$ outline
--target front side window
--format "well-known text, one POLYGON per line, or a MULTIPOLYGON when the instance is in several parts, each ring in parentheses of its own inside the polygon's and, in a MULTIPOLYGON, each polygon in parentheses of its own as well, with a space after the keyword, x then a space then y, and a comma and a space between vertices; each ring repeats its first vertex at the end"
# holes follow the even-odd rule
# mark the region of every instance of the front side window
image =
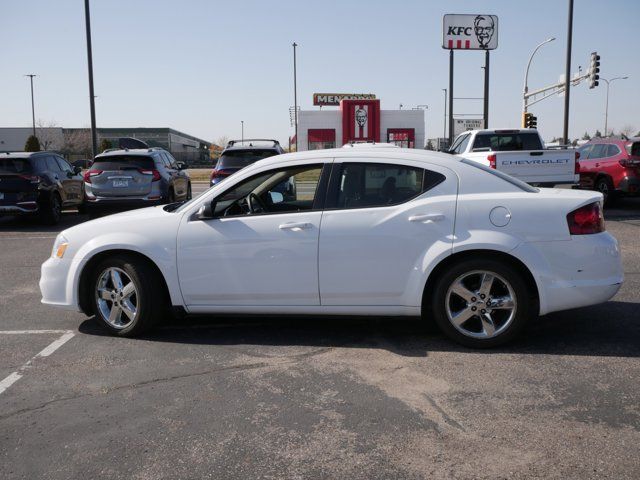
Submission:
POLYGON ((61 170, 66 173, 69 174, 73 175, 74 173, 73 169, 71 167, 65 160, 60 157, 56 157, 56 159, 59 165, 61 170))
POLYGON ((405 202, 421 194, 444 180, 444 175, 419 168, 402 165, 370 163, 345 163, 340 166, 338 178, 338 186, 334 208, 344 209, 388 206, 405 202))
POLYGON ((605 156, 606 146, 608 145, 602 144, 595 144, 592 149, 589 155, 589 159, 597 159, 602 158, 605 156))
POLYGON ((457 138, 454 143, 450 151, 455 154, 459 154, 464 151, 468 143, 470 136, 470 134, 464 134, 457 138))
POLYGON ((580 158, 581 160, 585 160, 590 158, 590 154, 593 148, 593 144, 589 144, 591 145, 586 145, 578 149, 579 155, 580 153, 580 158))
POLYGON ((253 176, 228 190, 215 200, 214 216, 233 216, 311 211, 314 207, 323 166, 319 165, 305 165, 293 167, 276 169, 253 176))

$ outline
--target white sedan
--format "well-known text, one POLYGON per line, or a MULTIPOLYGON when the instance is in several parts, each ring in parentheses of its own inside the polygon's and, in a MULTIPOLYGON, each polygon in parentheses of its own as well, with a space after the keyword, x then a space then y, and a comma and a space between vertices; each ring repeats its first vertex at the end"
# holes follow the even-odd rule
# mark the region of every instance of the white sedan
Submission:
POLYGON ((133 336, 153 327, 168 310, 178 314, 291 314, 417 316, 433 318, 448 337, 470 347, 490 347, 509 341, 521 332, 526 322, 546 313, 605 302, 616 294, 624 279, 617 240, 604 230, 600 193, 574 190, 538 189, 471 161, 426 151, 358 145, 348 148, 280 155, 252 164, 189 202, 126 212, 81 224, 62 232, 55 241, 51 257, 43 264, 40 285, 44 303, 95 315, 114 335, 133 336))

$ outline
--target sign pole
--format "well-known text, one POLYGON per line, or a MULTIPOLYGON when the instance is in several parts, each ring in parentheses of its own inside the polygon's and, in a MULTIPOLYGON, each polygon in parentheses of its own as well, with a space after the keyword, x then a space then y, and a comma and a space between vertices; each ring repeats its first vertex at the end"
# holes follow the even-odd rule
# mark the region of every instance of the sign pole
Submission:
POLYGON ((297 94, 297 76, 296 55, 296 51, 297 43, 294 42, 292 45, 293 47, 293 62, 294 84, 294 107, 295 135, 295 139, 296 153, 298 150, 298 117, 297 94))
POLYGON ((451 147, 453 140, 453 133, 454 129, 453 122, 453 93, 454 71, 454 53, 453 49, 450 49, 449 62, 449 148, 451 147))
POLYGON ((570 83, 571 57, 572 45, 573 6, 573 0, 569 0, 568 5, 568 25, 567 36, 566 59, 565 84, 564 113, 563 136, 563 141, 564 145, 568 145, 569 141, 568 135, 569 117, 570 83))
POLYGON ((489 79, 490 55, 490 51, 486 49, 485 53, 484 82, 484 130, 489 128, 489 79))

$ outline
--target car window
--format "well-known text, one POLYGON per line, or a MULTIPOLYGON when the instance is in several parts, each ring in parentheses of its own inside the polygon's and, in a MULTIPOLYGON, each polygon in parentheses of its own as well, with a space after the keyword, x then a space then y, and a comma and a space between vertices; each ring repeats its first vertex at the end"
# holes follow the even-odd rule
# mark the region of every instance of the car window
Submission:
POLYGON ((4 172, 13 173, 30 173, 32 169, 31 165, 28 159, 20 158, 5 158, 0 159, 0 171, 4 172))
POLYGON ((534 150, 542 149, 540 138, 536 132, 513 132, 509 133, 506 132, 502 133, 479 134, 475 137, 473 148, 489 148, 493 151, 511 151, 534 150))
POLYGON ((590 153, 593 148, 593 144, 589 144, 591 145, 586 145, 578 149, 578 151, 580 155, 580 159, 583 160, 587 159, 590 157, 590 153))
POLYGON ((635 143, 628 144, 626 147, 627 153, 632 156, 640 156, 640 142, 633 142, 635 143))
POLYGON ((74 174, 74 172, 72 168, 65 160, 60 157, 55 157, 56 161, 57 161, 60 168, 63 172, 68 173, 74 174))
POLYGON ((610 157, 618 155, 620 152, 619 148, 615 145, 611 144, 607 146, 605 154, 606 157, 610 157))
POLYGON ((313 210, 323 165, 318 164, 275 169, 255 175, 226 191, 215 199, 215 216, 235 216, 308 211, 313 210))
POLYGON ((224 152, 218 160, 216 167, 219 170, 231 168, 234 169, 240 169, 261 159, 273 156, 278 154, 278 152, 272 149, 249 149, 245 150, 229 150, 224 152))
POLYGON ((61 171, 60 167, 53 156, 47 156, 45 162, 46 162, 47 170, 55 172, 57 172, 61 171))
POLYGON ((454 144, 451 150, 453 153, 458 154, 465 151, 467 145, 471 136, 470 134, 466 134, 459 137, 457 141, 454 144))
POLYGON ((596 159, 603 158, 605 155, 605 150, 607 145, 603 144, 594 144, 589 156, 590 159, 596 159))
POLYGON ((332 207, 342 209, 377 207, 400 204, 417 196, 441 182, 445 179, 444 175, 415 167, 391 164, 367 163, 342 163, 339 169, 337 194, 332 194, 336 200, 332 207))
POLYGON ((174 157, 168 152, 164 152, 164 154, 166 157, 172 169, 177 169, 177 163, 174 157))
POLYGON ((150 170, 154 168, 154 162, 152 156, 142 155, 109 155, 102 157, 97 157, 92 165, 93 169, 106 171, 114 170, 141 169, 150 170))
POLYGON ((171 169, 173 168, 171 164, 171 162, 166 154, 167 153, 162 152, 160 155, 160 157, 165 168, 171 169))

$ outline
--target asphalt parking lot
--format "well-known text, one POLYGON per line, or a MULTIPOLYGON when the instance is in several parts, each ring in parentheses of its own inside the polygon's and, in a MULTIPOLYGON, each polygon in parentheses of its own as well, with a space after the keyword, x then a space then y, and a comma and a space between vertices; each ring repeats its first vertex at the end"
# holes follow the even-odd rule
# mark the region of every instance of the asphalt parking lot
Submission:
POLYGON ((619 239, 622 249, 626 282, 616 297, 606 304, 549 315, 531 323, 525 337, 506 348, 484 352, 468 350, 451 343, 433 328, 419 320, 387 318, 198 318, 172 322, 151 335, 134 340, 109 337, 93 319, 41 305, 38 284, 40 264, 48 257, 56 233, 87 218, 67 212, 58 228, 47 228, 26 220, 0 219, 0 479, 50 479, 93 478, 151 479, 165 478, 366 479, 461 478, 640 478, 640 198, 606 211, 607 229, 619 239))

